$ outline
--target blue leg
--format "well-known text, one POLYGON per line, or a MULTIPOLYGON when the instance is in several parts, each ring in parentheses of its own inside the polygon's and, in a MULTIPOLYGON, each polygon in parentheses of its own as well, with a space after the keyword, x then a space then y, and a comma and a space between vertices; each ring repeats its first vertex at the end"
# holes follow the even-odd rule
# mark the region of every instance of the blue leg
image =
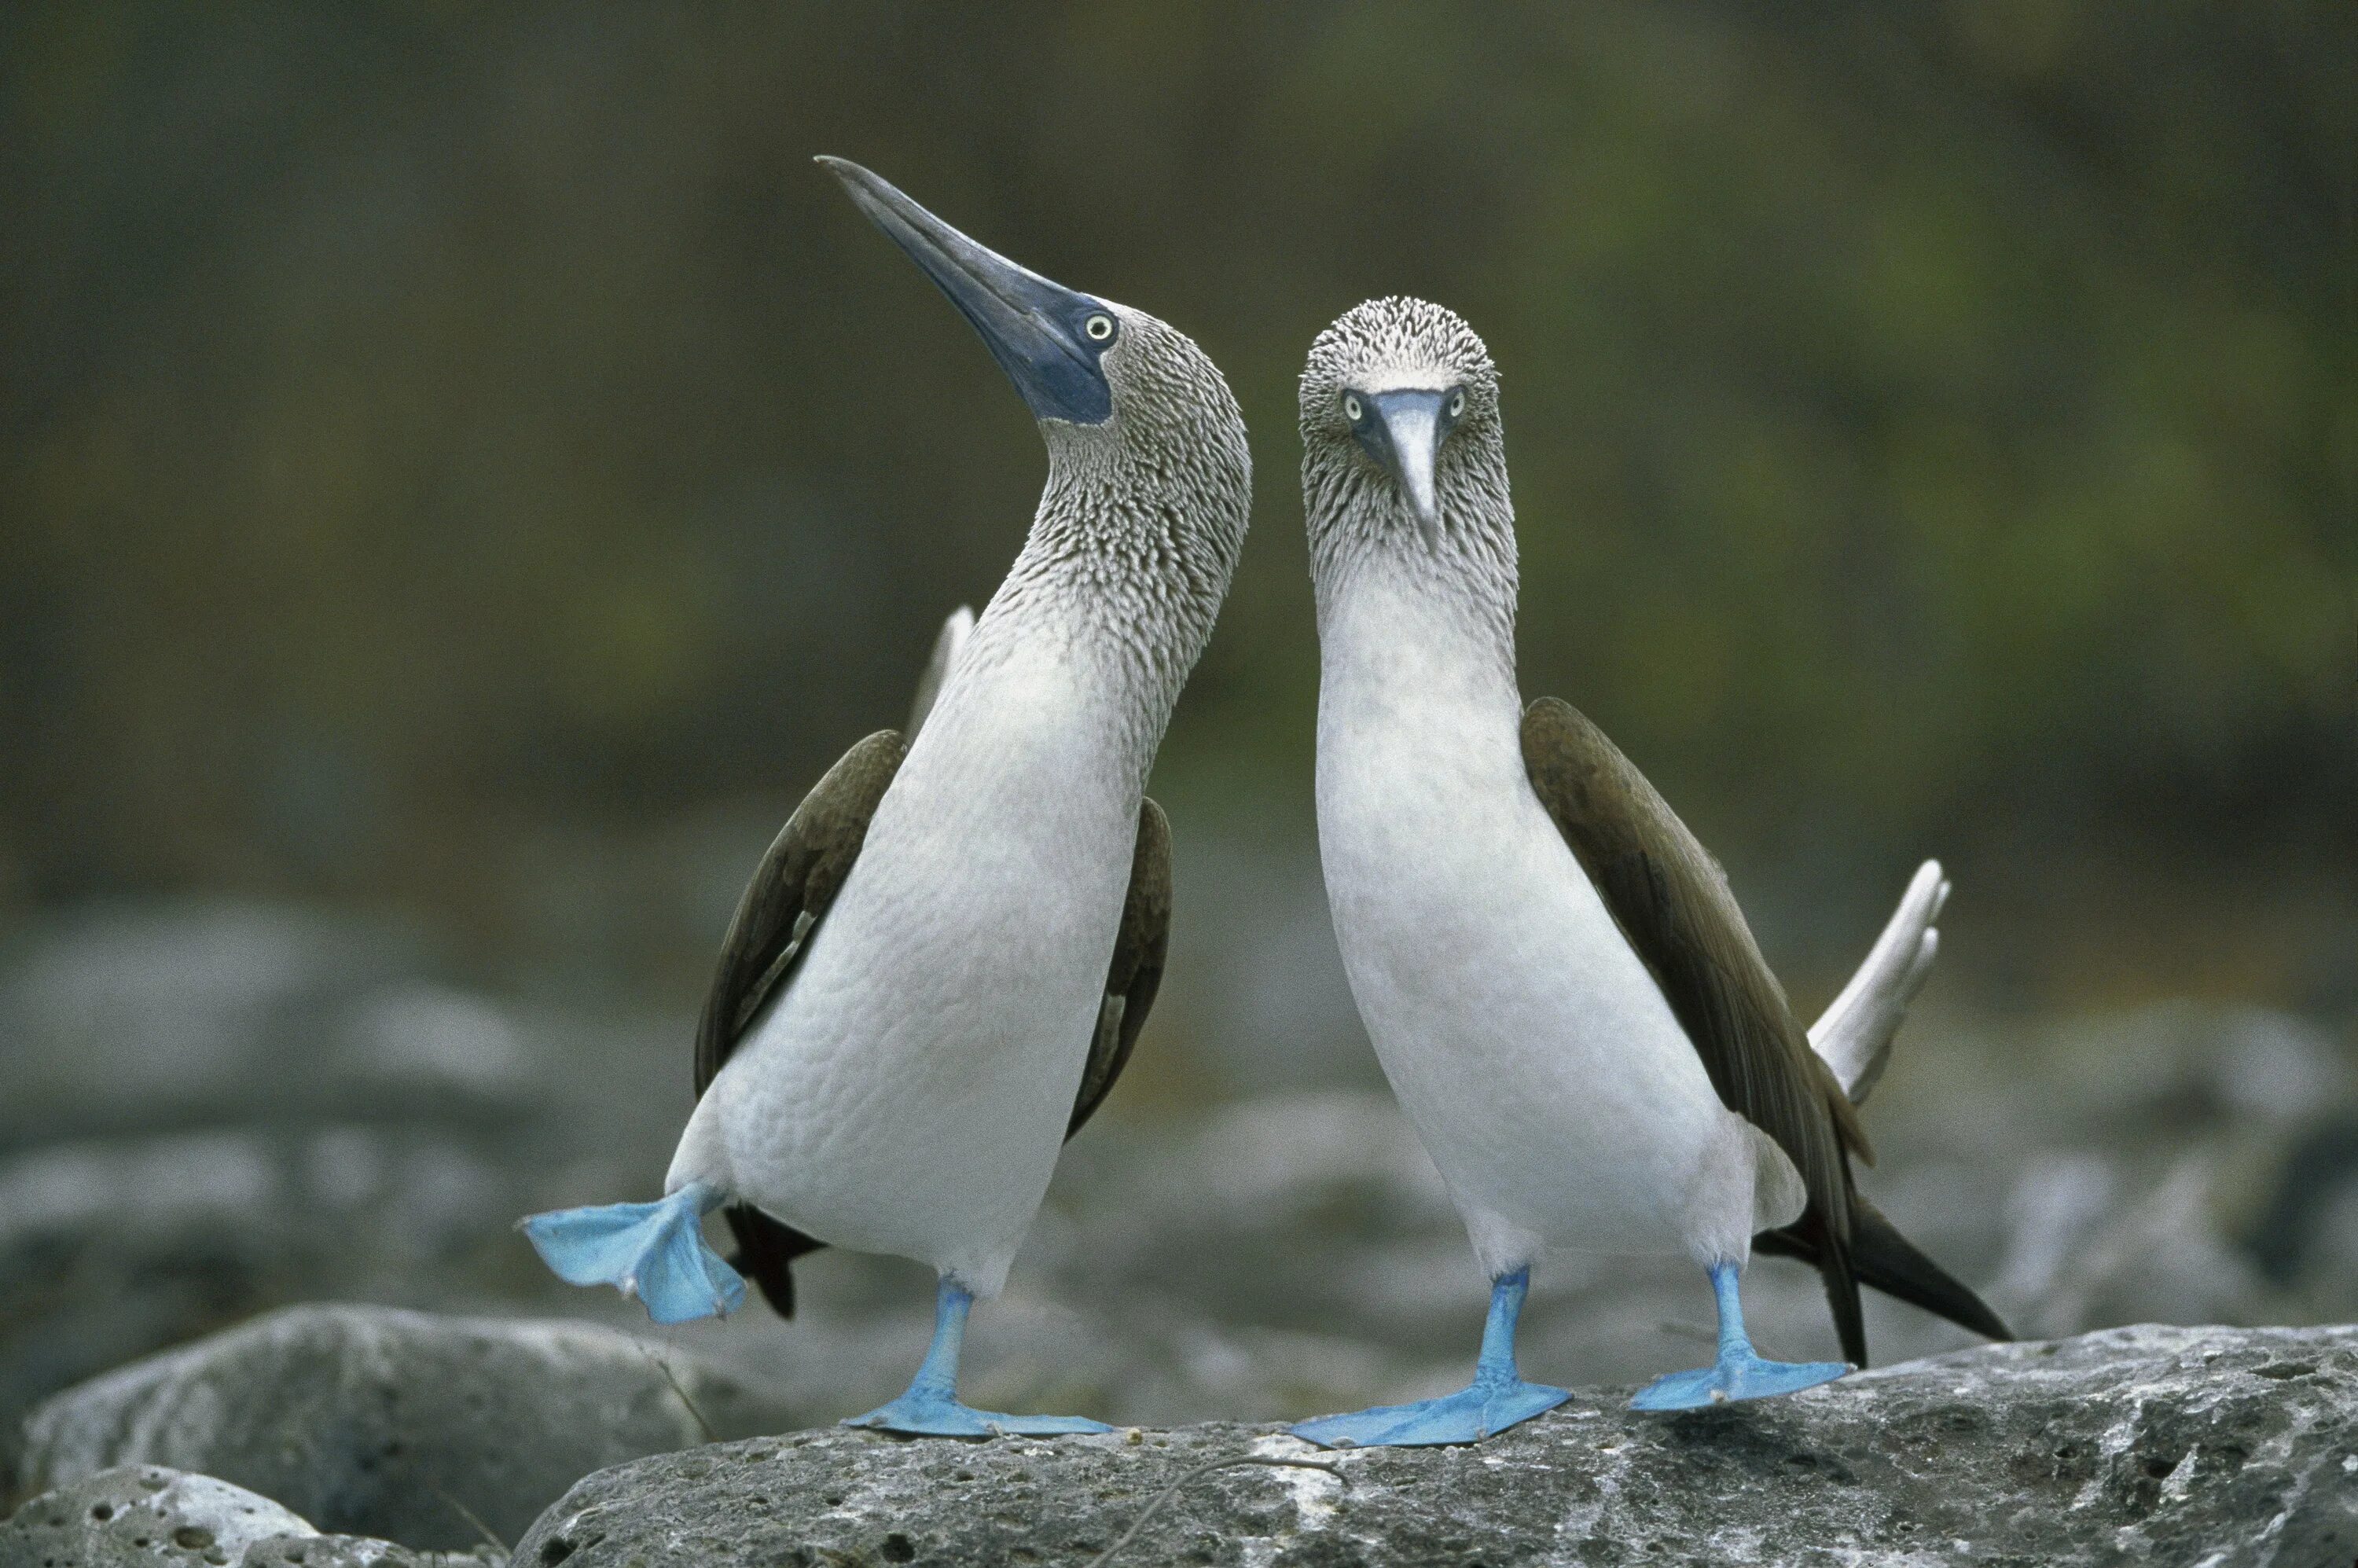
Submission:
POLYGON ((746 1292, 742 1277, 702 1240, 701 1215, 723 1202, 725 1195, 706 1184, 693 1182, 655 1203, 619 1204, 544 1213, 526 1217, 520 1226, 548 1268, 568 1282, 579 1285, 611 1284, 642 1300, 654 1321, 667 1325, 729 1314, 741 1304, 746 1292))
POLYGON ((973 1297, 945 1276, 938 1286, 936 1334, 924 1361, 903 1395, 871 1412, 847 1420, 842 1424, 920 1435, 974 1437, 1103 1433, 1113 1430, 1104 1423, 1080 1417, 1023 1416, 978 1411, 958 1401, 956 1388, 965 1327, 973 1297))
POLYGON ((1754 1350, 1744 1326, 1736 1267, 1722 1262, 1710 1270, 1719 1316, 1718 1356, 1714 1367, 1665 1376, 1640 1390, 1631 1400, 1631 1408, 1643 1411, 1674 1411, 1702 1408, 1717 1403, 1791 1393, 1837 1379, 1850 1369, 1846 1362, 1784 1363, 1762 1359, 1754 1350))
POLYGON ((1315 1418, 1291 1428, 1295 1436, 1329 1447, 1474 1444, 1554 1407, 1571 1397, 1566 1390, 1522 1381, 1516 1363, 1514 1343, 1518 1319, 1529 1287, 1527 1268, 1495 1281, 1492 1301, 1473 1382, 1459 1393, 1406 1405, 1378 1407, 1353 1413, 1315 1418))

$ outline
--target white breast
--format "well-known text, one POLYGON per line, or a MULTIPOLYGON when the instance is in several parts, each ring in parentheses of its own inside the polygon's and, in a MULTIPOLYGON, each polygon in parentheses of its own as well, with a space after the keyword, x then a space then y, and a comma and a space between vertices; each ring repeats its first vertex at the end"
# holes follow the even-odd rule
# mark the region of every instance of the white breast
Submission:
POLYGON ((1622 1250, 1688 1249, 1696 1184, 1736 1131, 1671 1010, 1530 788, 1520 752, 1520 704, 1501 659, 1467 658, 1465 633, 1409 595, 1386 594, 1377 583, 1325 616, 1318 750, 1318 809, 1323 864, 1347 973, 1385 1071, 1466 1219, 1477 1250, 1494 1273, 1520 1264, 1547 1244, 1622 1250))
POLYGON ((1133 853, 1141 789, 1135 763, 1119 753, 1100 694, 1063 649, 1020 646, 962 661, 879 808, 860 859, 783 998, 715 1080, 682 1144, 670 1184, 701 1174, 828 1243, 912 1257, 951 1272, 978 1294, 996 1292, 1052 1175, 1098 1012, 1133 853))

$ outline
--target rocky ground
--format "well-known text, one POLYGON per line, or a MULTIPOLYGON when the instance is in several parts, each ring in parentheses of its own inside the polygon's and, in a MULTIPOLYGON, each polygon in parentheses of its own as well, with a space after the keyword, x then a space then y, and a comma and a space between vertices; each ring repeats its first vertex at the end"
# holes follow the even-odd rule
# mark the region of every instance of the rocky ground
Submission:
MULTIPOLYGON (((529 1209, 652 1193, 687 1103, 685 1016, 641 1016, 525 984, 500 997, 455 984, 418 942, 369 922, 283 906, 197 902, 92 912, 0 948, 0 1440, 19 1498, 104 1462, 207 1470, 214 1452, 165 1444, 187 1416, 110 1426, 91 1413, 135 1390, 189 1387, 168 1363, 116 1368, 287 1305, 338 1299, 500 1319, 555 1318, 637 1333, 718 1407, 740 1398, 763 1432, 819 1425, 896 1392, 925 1342, 930 1284, 913 1266, 825 1252, 800 1265, 804 1314, 653 1332, 627 1303, 549 1280, 511 1228, 529 1209), (70 1466, 56 1415, 24 1453, 21 1423, 49 1396, 90 1379, 70 1466)), ((1217 998, 1178 992, 1157 1022, 1173 1060, 1217 1066, 1223 1087, 1191 1095, 1152 1062, 1072 1147, 1005 1298, 976 1316, 967 1391, 986 1406, 1072 1409, 1155 1428, 1214 1420, 1267 1422, 1439 1390, 1463 1380, 1484 1292, 1432 1168, 1367 1067, 1184 1054, 1175 1037, 1292 1039, 1303 989, 1275 978, 1217 998)), ((1887 1212, 2031 1336, 2065 1336, 2127 1322, 2300 1324, 2358 1318, 2358 1095, 2349 1043, 2300 1020, 2257 1011, 2183 1007, 2028 1027, 1974 1024, 1932 1009, 1912 1019, 1866 1116, 1885 1161, 1860 1179, 1887 1212)), ((1571 1385, 1626 1384, 1706 1354, 1709 1295, 1682 1266, 1566 1257, 1542 1269, 1526 1320, 1524 1363, 1535 1375, 1571 1385)), ((369 1418, 279 1466, 229 1473, 319 1528, 453 1550, 482 1537, 429 1490, 384 1513, 331 1464, 409 1430, 425 1455, 466 1417, 417 1425, 369 1418)), ((467 1493, 464 1464, 427 1473, 509 1540, 565 1482, 631 1454, 557 1444, 579 1413, 510 1445, 551 1450, 530 1483, 467 1493)), ((1833 1347, 1813 1278, 1771 1260, 1747 1283, 1757 1336, 1771 1354, 1818 1357, 1833 1347)), ((398 1317, 269 1328, 355 1400, 398 1317)), ((1958 1350, 1969 1337, 1912 1311, 1871 1302, 1869 1332, 1878 1363, 1958 1350)), ((653 1454, 704 1435, 641 1380, 630 1395, 655 1423, 628 1445, 653 1454)), ((1246 1473, 1218 1489, 1277 1485, 1246 1473)))
MULTIPOLYGON (((513 1568, 777 1565, 1199 1563, 1380 1568, 1440 1563, 2167 1563, 2218 1568, 2320 1568, 2358 1559, 2358 1329, 2123 1328, 2062 1341, 1984 1347, 1855 1376, 1790 1399, 1660 1418, 1629 1411, 1627 1389, 1584 1390, 1563 1407, 1475 1448, 1325 1453, 1269 1426, 1216 1423, 1082 1438, 912 1441, 832 1428, 687 1446, 643 1370, 592 1342, 550 1356, 549 1330, 417 1319, 388 1330, 364 1314, 317 1311, 184 1351, 168 1364, 63 1396, 35 1420, 29 1457, 54 1485, 0 1526, 0 1568, 129 1568, 129 1564, 416 1565, 451 1550, 513 1568), (650 1450, 564 1485, 514 1453, 513 1425, 537 1409, 555 1442, 650 1450), (481 1368, 468 1385, 494 1414, 476 1430, 444 1381, 452 1355, 481 1368), (476 1537, 421 1552, 344 1531, 368 1524, 411 1543, 444 1539, 461 1517, 476 1537), (321 1346, 341 1332, 345 1371, 317 1365, 321 1346), (267 1494, 189 1469, 276 1479, 267 1494), (426 1472, 473 1491, 483 1519, 426 1472), (416 1442, 420 1468, 405 1467, 395 1431, 416 1442), (279 1454, 265 1419, 283 1404, 279 1454), (131 1458, 167 1451, 182 1469, 131 1458), (403 1426, 399 1403, 427 1407, 403 1426)), ((719 1393, 706 1372, 690 1368, 673 1398, 719 1393)))
POLYGON ((472 1319, 356 1305, 292 1307, 92 1380, 43 1405, 26 1424, 19 1475, 27 1490, 68 1484, 129 1464, 198 1472, 263 1494, 323 1528, 449 1549, 521 1534, 547 1502, 581 1476, 627 1460, 793 1425, 792 1418, 760 1389, 615 1331, 567 1322, 472 1319))
POLYGON ((1662 1419, 1629 1412, 1625 1390, 1594 1390, 1480 1447, 1325 1454, 1272 1429, 1223 1424, 1075 1440, 910 1444, 834 1431, 752 1441, 644 1460, 588 1477, 545 1514, 516 1550, 516 1564, 927 1563, 1093 1564, 1113 1550, 1134 1563, 1270 1564, 1613 1563, 1645 1558, 1723 1564, 2201 1562, 2210 1564, 2341 1564, 2358 1555, 2358 1329, 2241 1332, 2145 1328, 2044 1344, 1988 1347, 1852 1378, 1805 1396, 1662 1419), (1315 1469, 1234 1463, 1256 1459, 1316 1464, 1315 1469))

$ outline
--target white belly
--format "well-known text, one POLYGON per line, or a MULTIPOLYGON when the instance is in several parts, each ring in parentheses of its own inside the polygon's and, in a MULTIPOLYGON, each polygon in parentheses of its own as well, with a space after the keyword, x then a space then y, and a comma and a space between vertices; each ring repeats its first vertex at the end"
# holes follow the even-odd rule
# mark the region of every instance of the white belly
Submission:
POLYGON ((1495 1273, 1521 1265, 1547 1245, 1622 1251, 1698 1251, 1700 1228, 1749 1238, 1751 1156, 1743 1125, 1722 1106, 1693 1047, 1530 787, 1522 766, 1513 698, 1486 700, 1440 683, 1375 690, 1335 682, 1332 663, 1321 706, 1317 795, 1323 865, 1345 968, 1375 1048, 1405 1110, 1451 1189, 1484 1263, 1495 1273), (1698 1212, 1741 1204, 1740 1218, 1698 1212))
POLYGON ((980 1294, 995 1293, 1047 1187, 1073 1106, 1101 1000, 1133 853, 1139 797, 1135 768, 1109 755, 1065 672, 1045 665, 979 675, 946 693, 881 806, 858 862, 783 996, 710 1086, 675 1162, 670 1185, 702 1176, 823 1241, 925 1260, 980 1294))

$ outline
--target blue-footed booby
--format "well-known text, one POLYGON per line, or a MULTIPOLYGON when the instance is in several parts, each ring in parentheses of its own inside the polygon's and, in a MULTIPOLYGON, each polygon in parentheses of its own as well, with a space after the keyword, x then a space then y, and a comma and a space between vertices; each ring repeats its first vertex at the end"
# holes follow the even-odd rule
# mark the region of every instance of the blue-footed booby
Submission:
POLYGON ((1521 1379, 1512 1344, 1531 1265, 1548 1247, 1685 1254, 1708 1273, 1719 1310, 1719 1351, 1713 1367, 1662 1378, 1637 1394, 1637 1409, 1674 1410, 1792 1391, 1843 1375, 1844 1362, 1779 1363, 1758 1356, 1744 1329, 1738 1281, 1755 1243, 1817 1264, 1848 1362, 1865 1364, 1861 1281, 1997 1337, 2007 1331, 1985 1305, 1909 1244, 1853 1187, 1848 1157, 1872 1158, 1850 1097, 1872 1087, 1898 1015, 1931 962, 1943 881, 1928 864, 1875 952, 1821 1026, 1822 1059, 1794 1018, 1716 864, 1628 761, 1585 717, 1553 697, 1523 703, 1516 673, 1517 547, 1494 365, 1479 338, 1448 309, 1393 297, 1353 308, 1315 340, 1300 386, 1303 486, 1321 651, 1315 797, 1323 869, 1347 976, 1384 1069, 1462 1215, 1494 1294, 1474 1382, 1458 1395, 1303 1422, 1296 1433, 1326 1445, 1473 1442, 1552 1407, 1567 1392, 1521 1379))
POLYGON ((562 1278, 634 1292, 659 1323, 720 1314, 743 1300, 742 1269, 790 1316, 794 1257, 827 1244, 914 1258, 939 1274, 935 1342, 904 1395, 849 1423, 907 1433, 969 1436, 1106 1430, 1083 1418, 996 1415, 958 1402, 955 1385, 968 1307, 1001 1290, 1066 1139, 1089 1119, 1125 1065, 1163 974, 1170 905, 1169 827, 1142 787, 1175 700, 1210 633, 1247 528, 1250 465, 1241 413, 1218 371, 1191 340, 1150 315, 1059 286, 980 246, 866 169, 822 157, 859 207, 918 264, 975 327, 1037 417, 1049 454, 1048 481, 1021 554, 970 632, 953 619, 916 706, 913 736, 884 730, 854 745, 801 803, 754 874, 729 931, 696 1041, 697 1104, 657 1201, 534 1216, 526 1233, 562 1278), (700 1217, 720 1207, 740 1249, 734 1268, 703 1241, 700 1217))

